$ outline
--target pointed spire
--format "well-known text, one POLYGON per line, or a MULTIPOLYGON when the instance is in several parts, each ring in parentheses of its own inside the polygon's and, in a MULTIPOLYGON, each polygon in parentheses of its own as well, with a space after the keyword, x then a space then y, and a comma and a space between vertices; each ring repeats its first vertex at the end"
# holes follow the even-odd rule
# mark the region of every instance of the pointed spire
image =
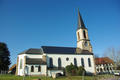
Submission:
POLYGON ((83 21, 79 11, 79 7, 78 10, 78 28, 77 29, 83 28, 81 29, 86 29, 86 28, 83 21))

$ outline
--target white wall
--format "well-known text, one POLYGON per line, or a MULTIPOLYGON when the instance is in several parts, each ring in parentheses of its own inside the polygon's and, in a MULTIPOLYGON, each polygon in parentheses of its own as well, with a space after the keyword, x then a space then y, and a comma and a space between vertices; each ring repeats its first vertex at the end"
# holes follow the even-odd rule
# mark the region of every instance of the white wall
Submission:
POLYGON ((58 67, 58 58, 61 58, 61 61, 62 67, 67 67, 65 66, 72 64, 70 63, 74 64, 74 58, 78 59, 77 60, 77 66, 81 66, 81 58, 85 59, 84 60, 84 63, 85 67, 84 67, 87 72, 95 73, 95 68, 94 63, 93 59, 94 61, 93 56, 94 55, 74 55, 60 54, 47 54, 47 64, 49 67, 49 58, 51 57, 53 60, 53 65, 54 67, 58 67), (91 62, 91 67, 88 66, 88 58, 90 58, 91 62), (68 56, 69 60, 67 61, 66 59, 68 56))
POLYGON ((40 65, 41 66, 41 70, 42 71, 38 72, 38 67, 39 65, 26 65, 28 68, 28 74, 26 75, 44 75, 45 76, 47 71, 45 70, 47 70, 47 66, 45 65, 40 65), (34 66, 34 72, 31 72, 31 66, 34 66))
MULTIPOLYGON (((20 54, 22 55, 18 55, 19 59, 18 62, 19 60, 18 69, 18 75, 23 76, 24 74, 24 65, 25 67, 24 56, 26 56, 28 58, 42 58, 42 55, 38 54, 20 54), (22 69, 20 69, 20 61, 22 58, 22 69)), ((45 70, 43 68, 46 68, 42 66, 42 69, 45 70)), ((46 72, 42 71, 44 72, 40 74, 42 74, 46 72)), ((37 74, 36 72, 35 74, 37 74)), ((32 74, 33 74, 33 73, 32 72, 32 74)))
POLYGON ((24 56, 27 54, 22 54, 17 56, 19 57, 18 64, 19 62, 18 67, 18 75, 22 75, 20 76, 24 75, 24 65, 25 67, 24 62, 25 64, 24 60, 24 56), (20 61, 22 58, 22 69, 20 69, 20 61))
POLYGON ((42 58, 42 55, 40 54, 27 54, 27 58, 42 58))

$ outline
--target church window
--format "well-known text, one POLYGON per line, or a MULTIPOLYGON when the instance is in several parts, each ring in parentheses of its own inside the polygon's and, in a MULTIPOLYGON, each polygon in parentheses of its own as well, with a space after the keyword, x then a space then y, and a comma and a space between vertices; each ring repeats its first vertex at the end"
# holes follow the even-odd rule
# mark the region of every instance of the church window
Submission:
POLYGON ((84 29, 83 34, 85 39, 86 38, 86 34, 84 29))
POLYGON ((38 68, 38 72, 41 72, 41 66, 39 64, 38 68))
POLYGON ((53 60, 54 59, 50 58, 49 63, 50 64, 50 68, 53 68, 53 60))
POLYGON ((61 58, 58 58, 58 68, 59 68, 63 67, 61 65, 61 58))
POLYGON ((74 58, 74 65, 77 66, 77 60, 78 59, 74 58))
POLYGON ((22 69, 22 63, 23 65, 22 60, 22 59, 20 59, 20 69, 22 69))
POLYGON ((66 60, 67 61, 70 59, 67 57, 66 60))
POLYGON ((81 63, 84 68, 84 60, 85 59, 81 58, 81 63))
POLYGON ((80 36, 78 31, 78 40, 80 40, 80 36))
POLYGON ((31 68, 31 72, 34 72, 34 66, 32 64, 31 68))
POLYGON ((88 59, 88 64, 90 68, 91 66, 91 61, 89 57, 88 59))

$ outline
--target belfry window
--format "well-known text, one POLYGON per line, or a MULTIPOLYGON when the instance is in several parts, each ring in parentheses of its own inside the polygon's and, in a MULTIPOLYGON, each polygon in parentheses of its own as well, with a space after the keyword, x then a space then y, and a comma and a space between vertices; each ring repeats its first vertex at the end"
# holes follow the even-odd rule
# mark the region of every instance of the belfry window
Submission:
POLYGON ((88 59, 88 64, 90 68, 91 66, 91 61, 89 57, 88 59))
POLYGON ((49 65, 50 63, 49 67, 52 68, 53 68, 53 59, 51 57, 49 60, 49 65))
POLYGON ((77 66, 77 60, 78 59, 74 58, 74 65, 77 66))
POLYGON ((84 29, 83 34, 85 39, 86 38, 86 34, 84 29))
POLYGON ((84 68, 84 60, 85 59, 81 58, 81 64, 84 68))
POLYGON ((34 66, 31 66, 31 72, 34 72, 34 66))
POLYGON ((61 58, 58 58, 58 68, 59 68, 63 67, 61 65, 61 58))

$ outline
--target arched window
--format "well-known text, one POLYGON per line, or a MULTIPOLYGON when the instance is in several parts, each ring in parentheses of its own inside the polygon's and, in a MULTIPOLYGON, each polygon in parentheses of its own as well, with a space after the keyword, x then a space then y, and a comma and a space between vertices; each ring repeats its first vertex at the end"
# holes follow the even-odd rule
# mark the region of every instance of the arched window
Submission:
POLYGON ((54 59, 50 58, 49 62, 50 66, 49 64, 50 68, 53 68, 53 60, 54 59))
POLYGON ((78 31, 78 40, 80 40, 80 36, 78 31))
POLYGON ((81 63, 84 68, 84 60, 85 59, 81 58, 81 63))
POLYGON ((75 57, 74 60, 74 65, 77 66, 77 61, 75 57))
POLYGON ((88 59, 88 64, 90 68, 91 66, 91 61, 89 57, 88 59))
POLYGON ((58 58, 58 68, 59 68, 63 67, 61 65, 61 60, 62 59, 58 58))
POLYGON ((20 69, 22 69, 22 59, 20 59, 20 69))
POLYGON ((38 68, 38 72, 41 72, 41 66, 39 64, 38 68))
POLYGON ((85 39, 86 38, 86 34, 84 29, 83 34, 85 39))
POLYGON ((31 66, 31 72, 34 72, 34 66, 31 66))

